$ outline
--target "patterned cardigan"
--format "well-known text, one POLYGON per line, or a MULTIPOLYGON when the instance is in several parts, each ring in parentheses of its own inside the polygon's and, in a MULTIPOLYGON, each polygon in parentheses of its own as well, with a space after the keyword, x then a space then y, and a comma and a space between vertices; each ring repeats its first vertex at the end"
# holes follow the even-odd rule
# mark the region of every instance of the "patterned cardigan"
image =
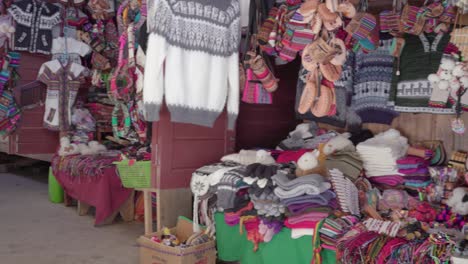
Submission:
POLYGON ((14 49, 18 51, 27 51, 34 53, 50 54, 52 43, 52 28, 56 25, 61 22, 60 12, 60 8, 45 1, 29 0, 21 0, 14 3, 8 10, 8 11, 16 22, 16 31, 14 37, 14 49))

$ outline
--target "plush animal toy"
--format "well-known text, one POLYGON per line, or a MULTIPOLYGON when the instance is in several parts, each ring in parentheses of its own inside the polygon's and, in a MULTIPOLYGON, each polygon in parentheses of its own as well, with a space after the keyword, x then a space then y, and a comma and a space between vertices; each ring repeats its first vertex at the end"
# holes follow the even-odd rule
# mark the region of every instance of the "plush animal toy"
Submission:
POLYGON ((333 154, 335 152, 341 150, 345 150, 355 151, 355 148, 352 142, 349 138, 351 137, 351 133, 342 133, 344 134, 340 134, 333 138, 328 141, 325 145, 323 149, 324 154, 327 155, 333 154))
POLYGON ((90 141, 88 144, 89 148, 93 151, 92 152, 97 154, 100 153, 107 151, 107 148, 103 145, 101 144, 97 141, 90 141))
POLYGON ((87 144, 80 144, 78 145, 79 153, 83 155, 96 155, 103 152, 107 151, 107 148, 103 145, 96 141, 92 141, 87 144))
POLYGON ((70 139, 67 137, 62 137, 60 140, 60 148, 58 152, 59 156, 66 156, 78 154, 80 153, 78 146, 79 145, 73 144, 71 144, 70 139))
POLYGON ((452 212, 453 212, 460 215, 468 215, 468 189, 466 188, 458 187, 453 190, 452 196, 448 199, 447 204, 447 205, 451 207, 452 212))
POLYGON ((461 62, 456 62, 453 59, 443 58, 440 65, 437 73, 431 74, 428 76, 428 80, 429 80, 433 87, 436 87, 441 90, 458 90, 461 86, 466 88, 465 84, 468 84, 468 80, 467 77, 468 73, 465 68, 465 64, 461 62))
POLYGON ((311 152, 307 152, 300 157, 297 163, 297 167, 295 173, 298 177, 307 175, 312 174, 318 174, 326 177, 328 174, 325 164, 327 154, 324 153, 325 144, 320 144, 319 148, 311 152))

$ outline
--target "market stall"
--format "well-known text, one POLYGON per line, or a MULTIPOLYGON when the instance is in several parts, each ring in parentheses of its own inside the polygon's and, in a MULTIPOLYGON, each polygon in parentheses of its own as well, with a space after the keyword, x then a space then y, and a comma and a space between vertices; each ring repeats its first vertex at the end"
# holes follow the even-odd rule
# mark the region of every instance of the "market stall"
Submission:
POLYGON ((380 7, 372 14, 372 7, 339 1, 288 1, 264 6, 255 1, 251 6, 262 23, 249 24, 253 36, 244 59, 246 85, 241 87, 243 101, 252 104, 271 104, 277 89, 282 89, 269 62, 285 67, 299 58, 302 62, 299 70, 294 108, 298 118, 304 120, 281 141, 251 145, 237 153, 225 156, 218 162, 197 169, 192 176, 191 187, 194 197, 194 232, 199 232, 198 222, 207 225, 206 235, 216 237, 219 259, 226 261, 240 261, 244 263, 387 263, 462 263, 466 260, 467 214, 462 201, 466 193, 467 145, 465 132, 466 70, 462 28, 458 29, 464 7, 448 1, 430 1, 408 4, 397 1, 388 9, 380 7), (251 93, 263 93, 264 101, 252 100, 251 93))
MULTIPOLYGON (((5 143, 7 152, 51 160, 52 173, 65 190, 66 196, 78 200, 79 207, 96 206, 96 225, 102 224, 127 203, 133 204, 133 185, 123 186, 117 162, 130 166, 151 160, 151 135, 148 130, 149 125, 145 119, 142 104, 142 88, 145 57, 146 1, 59 1, 54 3, 47 1, 4 1, 1 5, 1 21, 2 25, 1 44, 3 56, 2 69, 2 88, 0 92, 4 95, 1 134, 10 140, 5 143), (55 152, 53 158, 45 158, 51 149, 55 152), (23 140, 24 135, 29 137, 26 145, 23 140), (27 60, 22 62, 21 55, 27 60), (43 140, 38 144, 37 139, 43 140)), ((151 178, 150 166, 146 166, 146 180, 140 185, 150 187, 151 178)), ((134 218, 126 215, 125 220, 130 221, 134 218)))

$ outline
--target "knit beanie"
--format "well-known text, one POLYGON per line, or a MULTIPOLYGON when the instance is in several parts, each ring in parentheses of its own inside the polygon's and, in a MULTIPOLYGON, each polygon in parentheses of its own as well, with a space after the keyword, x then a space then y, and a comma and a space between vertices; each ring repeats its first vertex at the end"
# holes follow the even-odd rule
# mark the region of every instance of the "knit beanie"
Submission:
POLYGON ((236 194, 239 189, 238 183, 241 181, 243 176, 245 172, 245 166, 237 169, 232 170, 224 174, 220 181, 217 185, 217 207, 221 209, 230 209, 234 207, 234 203, 236 194))

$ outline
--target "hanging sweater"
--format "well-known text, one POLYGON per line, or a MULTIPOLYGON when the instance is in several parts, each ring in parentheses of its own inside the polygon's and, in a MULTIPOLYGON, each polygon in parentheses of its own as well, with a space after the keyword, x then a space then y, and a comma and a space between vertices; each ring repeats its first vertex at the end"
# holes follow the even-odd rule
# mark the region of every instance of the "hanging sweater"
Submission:
POLYGON ((375 50, 366 54, 361 50, 356 53, 354 81, 354 88, 352 100, 352 107, 361 118, 363 123, 380 123, 390 125, 397 114, 388 104, 393 72, 393 64, 394 58, 389 51, 393 39, 387 37, 385 40, 381 35, 380 46, 375 50))
MULTIPOLYGON (((450 34, 423 34, 417 36, 405 34, 405 45, 401 54, 399 67, 400 75, 393 74, 391 96, 391 103, 395 105, 395 110, 401 112, 421 112, 447 114, 453 113, 453 109, 435 108, 428 107, 429 100, 432 93, 432 88, 427 78, 429 74, 437 72, 444 50, 450 39, 450 34)), ((395 72, 398 68, 398 62, 395 62, 395 72)))
POLYGON ((240 36, 240 11, 239 0, 194 0, 190 1, 168 0, 149 1, 148 10, 148 29, 149 33, 143 97, 148 121, 158 121, 161 107, 164 98, 171 115, 171 121, 212 127, 215 121, 224 108, 227 100, 227 106, 229 129, 233 128, 238 113, 239 101, 239 60, 238 55, 240 36))

